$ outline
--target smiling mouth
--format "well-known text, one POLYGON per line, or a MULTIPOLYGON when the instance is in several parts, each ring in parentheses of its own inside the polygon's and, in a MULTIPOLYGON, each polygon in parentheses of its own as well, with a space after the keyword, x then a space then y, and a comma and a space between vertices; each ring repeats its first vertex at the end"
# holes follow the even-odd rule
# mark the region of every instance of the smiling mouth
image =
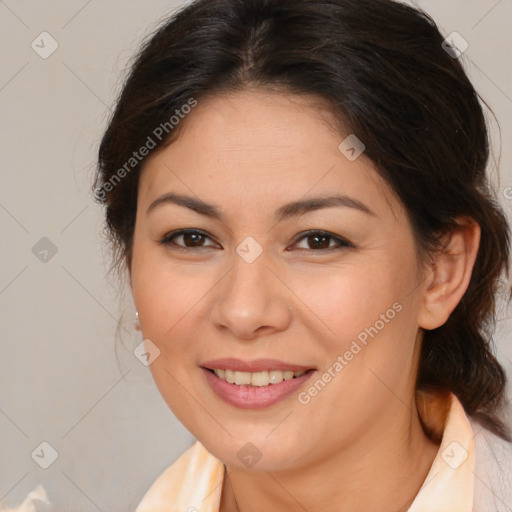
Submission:
POLYGON ((237 371, 228 369, 214 369, 204 368, 213 373, 220 379, 231 384, 253 387, 262 387, 271 385, 298 378, 307 373, 314 371, 313 369, 302 371, 289 371, 275 370, 252 372, 237 371))

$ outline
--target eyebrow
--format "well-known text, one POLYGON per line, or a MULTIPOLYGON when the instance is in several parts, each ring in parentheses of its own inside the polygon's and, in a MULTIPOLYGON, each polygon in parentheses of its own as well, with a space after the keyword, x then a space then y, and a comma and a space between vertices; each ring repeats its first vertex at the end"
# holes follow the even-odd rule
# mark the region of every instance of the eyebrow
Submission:
MULTIPOLYGON (((376 215, 370 208, 360 201, 345 195, 334 195, 325 197, 315 197, 302 200, 293 201, 282 206, 275 212, 275 217, 276 221, 280 222, 291 217, 303 215, 316 210, 334 207, 346 207, 356 209, 368 215, 376 217, 376 215)), ((193 197, 174 193, 166 193, 155 200, 150 204, 146 212, 146 216, 157 207, 166 204, 173 204, 191 209, 199 214, 225 222, 225 215, 222 210, 216 206, 193 197)))

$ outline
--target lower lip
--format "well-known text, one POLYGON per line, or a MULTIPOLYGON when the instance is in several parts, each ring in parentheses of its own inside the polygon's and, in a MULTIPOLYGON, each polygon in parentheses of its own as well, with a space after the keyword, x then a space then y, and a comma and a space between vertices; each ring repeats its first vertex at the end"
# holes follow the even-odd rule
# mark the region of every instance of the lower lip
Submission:
POLYGON ((234 406, 246 409, 259 409, 268 407, 286 398, 298 390, 302 384, 308 380, 315 371, 309 371, 301 376, 293 379, 285 380, 277 384, 270 384, 267 386, 251 386, 231 384, 220 378, 208 369, 200 368, 204 373, 209 384, 213 390, 221 399, 234 406))

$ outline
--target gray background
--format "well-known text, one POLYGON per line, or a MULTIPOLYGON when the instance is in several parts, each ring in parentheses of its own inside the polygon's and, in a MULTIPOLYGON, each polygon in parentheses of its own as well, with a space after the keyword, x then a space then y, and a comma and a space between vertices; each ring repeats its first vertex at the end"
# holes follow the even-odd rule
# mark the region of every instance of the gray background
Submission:
MULTIPOLYGON (((139 1, 99 0, 48 1, 0 0, 0 112, 2 183, 0 190, 0 221, 2 244, 0 271, 0 315, 2 343, 0 361, 0 504, 15 506, 40 482, 46 487, 54 511, 133 511, 152 481, 190 445, 194 439, 174 417, 158 393, 148 369, 130 353, 141 340, 133 328, 133 304, 125 289, 123 294, 105 276, 110 262, 101 236, 102 212, 89 195, 99 139, 131 58, 144 36, 157 26, 160 20, 184 2, 156 0, 139 1), (45 60, 30 45, 44 30, 50 33, 60 46, 45 60), (58 458, 45 470, 32 459, 33 450, 49 458, 49 450, 35 450, 45 440, 58 452, 58 458), (123 342, 115 356, 116 322, 121 317, 123 342)), ((496 113, 501 127, 501 156, 499 135, 493 120, 496 162, 492 174, 499 197, 510 219, 512 210, 511 137, 512 129, 512 30, 512 0, 427 0, 415 2, 432 15, 445 35, 457 30, 470 44, 462 59, 477 89, 496 113)), ((502 304, 496 336, 499 357, 512 376, 512 353, 510 316, 502 304)))

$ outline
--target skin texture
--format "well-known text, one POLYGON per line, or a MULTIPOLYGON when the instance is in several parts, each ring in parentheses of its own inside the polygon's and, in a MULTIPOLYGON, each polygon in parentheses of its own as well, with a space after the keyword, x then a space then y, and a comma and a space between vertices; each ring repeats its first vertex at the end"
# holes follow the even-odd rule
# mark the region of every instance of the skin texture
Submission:
POLYGON ((291 510, 326 511, 398 511, 410 504, 422 485, 439 447, 423 432, 415 403, 415 383, 422 329, 432 329, 443 324, 466 291, 481 235, 477 223, 461 220, 461 228, 446 236, 447 250, 437 255, 434 264, 420 265, 407 213, 364 154, 352 162, 337 149, 344 137, 329 122, 329 111, 313 98, 251 89, 201 100, 183 122, 178 138, 169 146, 147 158, 140 178, 130 280, 144 338, 157 345, 162 354, 149 366, 161 395, 180 421, 204 446, 227 466, 229 477, 224 480, 221 511, 291 510), (265 409, 240 409, 224 402, 212 391, 198 365, 207 360, 230 356, 245 360, 273 358, 318 369, 304 390, 344 354, 362 331, 374 324, 396 302, 403 307, 307 405, 299 402, 296 394, 265 409), (273 212, 287 202, 336 193, 347 195, 364 203, 375 215, 347 207, 324 208, 276 223, 273 212), (146 215, 149 204, 167 191, 188 195, 216 205, 226 215, 223 223, 172 203, 159 206, 146 215), (250 265, 236 253, 237 246, 249 235, 264 249, 261 255, 250 265), (169 232, 183 228, 204 230, 208 235, 191 241, 179 236, 166 246, 158 242, 169 232), (261 452, 261 459, 249 469, 236 454, 249 441, 261 452), (302 236, 306 230, 323 230, 350 242, 352 246, 333 249, 339 243, 334 237, 316 245, 314 238, 302 236))

